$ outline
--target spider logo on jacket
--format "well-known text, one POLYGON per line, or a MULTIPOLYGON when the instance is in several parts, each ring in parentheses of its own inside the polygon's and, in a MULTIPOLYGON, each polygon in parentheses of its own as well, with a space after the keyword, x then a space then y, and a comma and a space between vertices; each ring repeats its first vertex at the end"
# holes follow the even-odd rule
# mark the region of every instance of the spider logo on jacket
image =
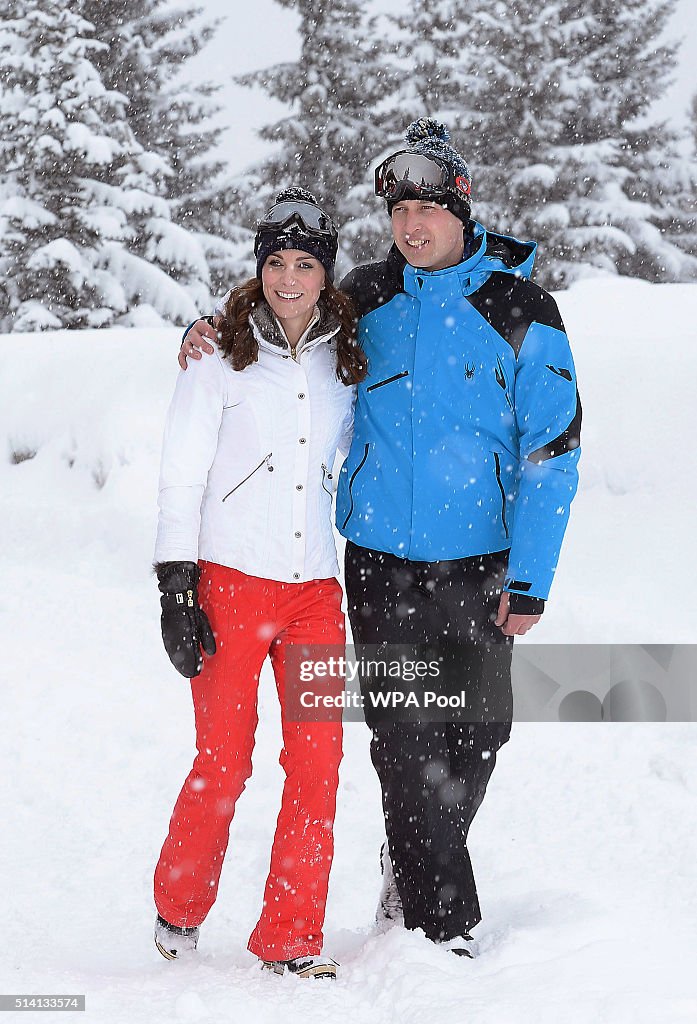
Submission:
POLYGON ((474 377, 475 369, 475 364, 465 363, 465 377, 468 381, 474 377))

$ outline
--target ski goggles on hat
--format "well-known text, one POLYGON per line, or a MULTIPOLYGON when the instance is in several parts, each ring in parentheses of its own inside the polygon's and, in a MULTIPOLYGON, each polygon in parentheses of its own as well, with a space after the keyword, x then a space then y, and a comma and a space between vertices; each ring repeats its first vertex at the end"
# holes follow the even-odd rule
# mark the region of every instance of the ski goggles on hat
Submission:
POLYGON ((446 161, 433 157, 401 151, 388 158, 379 165, 375 171, 375 195, 388 200, 398 200, 410 191, 420 197, 439 196, 448 193, 459 193, 469 197, 471 188, 470 180, 461 175, 456 175, 453 169, 446 161))
POLYGON ((271 231, 278 233, 286 231, 290 234, 296 233, 319 239, 336 240, 338 236, 336 228, 331 220, 319 207, 307 202, 290 200, 276 204, 257 225, 257 233, 254 251, 256 256, 259 246, 261 233, 271 231))

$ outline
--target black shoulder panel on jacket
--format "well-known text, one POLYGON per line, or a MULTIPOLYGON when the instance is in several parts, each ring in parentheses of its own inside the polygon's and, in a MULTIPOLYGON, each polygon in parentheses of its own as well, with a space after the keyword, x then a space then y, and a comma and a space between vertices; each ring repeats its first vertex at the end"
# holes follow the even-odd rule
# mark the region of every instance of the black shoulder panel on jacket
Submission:
POLYGON ((564 326, 555 301, 549 293, 525 278, 517 278, 504 272, 494 272, 478 290, 466 298, 513 349, 517 358, 530 323, 536 322, 564 332, 564 326))
POLYGON ((486 256, 501 259, 507 267, 512 268, 523 263, 530 254, 530 243, 521 242, 514 238, 501 236, 493 232, 487 231, 487 239, 486 256))
POLYGON ((386 260, 360 266, 349 272, 339 285, 339 289, 347 293, 353 300, 361 317, 390 301, 394 296, 403 290, 403 269, 406 262, 394 246, 386 260))
POLYGON ((576 396, 576 411, 573 419, 565 431, 552 441, 531 453, 528 457, 529 461, 537 464, 560 455, 568 451, 574 450, 580 446, 580 439, 582 416, 582 410, 580 396, 577 389, 576 396))

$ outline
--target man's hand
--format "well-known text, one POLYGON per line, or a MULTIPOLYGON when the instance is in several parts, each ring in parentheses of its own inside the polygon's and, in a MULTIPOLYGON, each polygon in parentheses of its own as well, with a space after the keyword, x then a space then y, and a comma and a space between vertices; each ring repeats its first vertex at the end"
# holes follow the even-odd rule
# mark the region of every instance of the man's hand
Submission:
POLYGON ((504 591, 501 595, 498 612, 495 624, 500 627, 505 636, 524 635, 542 618, 540 614, 529 615, 515 614, 509 612, 509 593, 504 591))
POLYGON ((182 344, 178 357, 179 366, 185 371, 187 367, 187 358, 192 358, 198 360, 202 358, 201 351, 212 354, 214 350, 209 341, 217 341, 217 331, 206 321, 200 318, 190 330, 182 344))

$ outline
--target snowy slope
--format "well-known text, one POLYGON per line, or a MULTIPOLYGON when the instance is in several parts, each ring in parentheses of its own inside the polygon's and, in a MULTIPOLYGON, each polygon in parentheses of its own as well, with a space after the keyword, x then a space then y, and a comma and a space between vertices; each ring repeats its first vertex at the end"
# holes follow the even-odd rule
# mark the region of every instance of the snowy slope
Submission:
MULTIPOLYGON (((153 948, 151 876, 173 803, 193 756, 193 724, 186 682, 175 674, 160 646, 157 593, 148 569, 154 535, 158 450, 164 412, 175 379, 177 330, 121 330, 1 338, 0 401, 2 564, 0 627, 4 690, 0 864, 5 885, 0 948, 0 992, 86 992, 89 1019, 101 1022, 246 1022, 420 1022, 672 1024, 697 1019, 693 961, 697 940, 697 876, 693 840, 697 817, 697 727, 690 725, 518 725, 504 750, 470 840, 484 913, 481 959, 468 963, 433 948, 419 933, 374 934, 371 924, 379 878, 380 800, 363 725, 348 723, 337 824, 337 846, 327 923, 327 948, 343 965, 334 987, 263 976, 244 947, 259 909, 281 787, 279 715, 269 672, 263 678, 254 776, 238 806, 219 898, 204 928, 196 963, 169 964, 153 948)), ((603 279, 584 282, 558 297, 576 357, 584 407, 582 482, 549 608, 532 638, 538 642, 691 642, 695 634, 689 584, 697 567, 692 529, 697 488, 690 387, 696 372, 697 287, 603 279)))

